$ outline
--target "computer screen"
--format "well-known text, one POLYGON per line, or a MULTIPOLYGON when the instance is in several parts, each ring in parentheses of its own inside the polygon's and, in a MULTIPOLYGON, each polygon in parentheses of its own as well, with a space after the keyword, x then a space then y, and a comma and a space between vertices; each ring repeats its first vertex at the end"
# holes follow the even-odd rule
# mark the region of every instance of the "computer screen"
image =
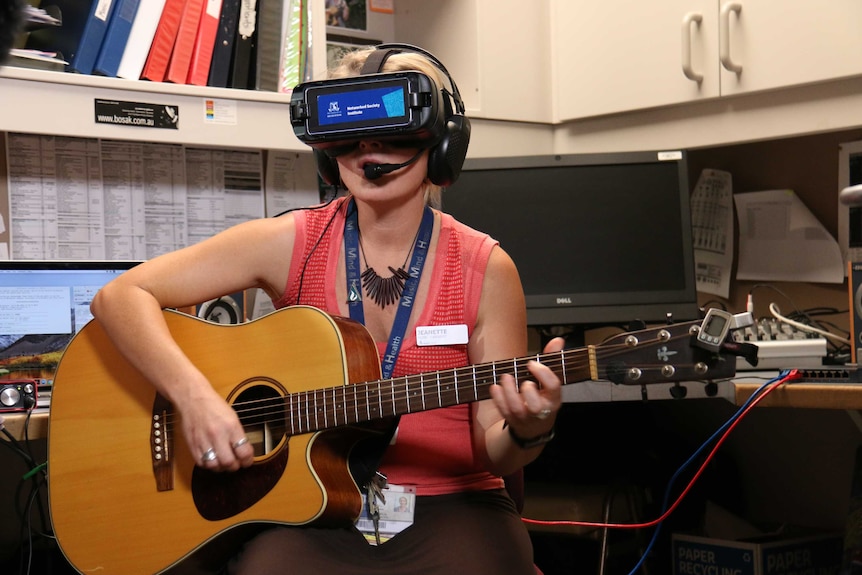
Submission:
POLYGON ((96 292, 104 285, 139 262, 133 261, 49 261, 12 260, 0 262, 0 380, 33 379, 39 381, 40 399, 53 383, 53 376, 61 355, 71 339, 92 317, 89 306, 96 292))
POLYGON ((531 326, 577 326, 626 325, 639 320, 647 323, 665 320, 670 313, 678 321, 698 318, 686 155, 683 151, 618 153, 467 159, 458 181, 443 192, 442 209, 465 223, 496 238, 518 266, 526 297, 528 321, 531 326))

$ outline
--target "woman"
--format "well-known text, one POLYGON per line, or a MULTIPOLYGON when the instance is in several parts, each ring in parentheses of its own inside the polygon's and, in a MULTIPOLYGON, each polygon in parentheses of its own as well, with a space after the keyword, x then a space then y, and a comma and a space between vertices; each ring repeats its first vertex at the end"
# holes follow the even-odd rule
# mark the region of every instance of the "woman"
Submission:
MULTIPOLYGON (((339 150, 334 160, 348 195, 323 206, 238 225, 201 243, 151 260, 133 269, 99 291, 92 310, 122 352, 180 412, 186 445, 207 470, 230 472, 253 464, 253 453, 236 414, 172 340, 163 320, 162 308, 185 306, 251 287, 263 288, 278 307, 296 304, 314 305, 334 315, 348 316, 360 309, 363 321, 378 346, 386 373, 394 342, 398 343, 392 377, 522 356, 527 352, 524 296, 514 263, 496 242, 430 207, 441 191, 428 180, 428 147, 391 144, 387 140, 363 139, 339 150), (467 325, 467 345, 445 341, 443 345, 417 345, 417 327, 467 325), (406 326, 393 331, 404 290, 416 289, 406 326), (369 178, 365 170, 369 164, 406 164, 393 172, 369 178), (425 261, 416 286, 404 281, 420 260, 425 261), (348 290, 348 269, 362 277, 348 290), (389 268, 393 275, 376 273, 389 268)), ((536 382, 523 380, 519 386, 506 374, 491 389, 491 399, 403 416, 379 469, 391 484, 417 494, 412 525, 382 545, 371 546, 355 528, 277 527, 250 541, 230 569, 237 574, 298 573, 533 573, 530 539, 511 500, 506 495, 501 477, 517 471, 540 454, 542 441, 551 436, 560 401, 560 382, 548 367, 532 361, 529 369, 536 382)), ((388 56, 381 71, 419 70, 444 87, 442 71, 421 53, 406 51, 388 56)), ((373 49, 347 55, 339 75, 355 75, 373 49)), ((547 351, 561 349, 562 341, 555 340, 547 351)))

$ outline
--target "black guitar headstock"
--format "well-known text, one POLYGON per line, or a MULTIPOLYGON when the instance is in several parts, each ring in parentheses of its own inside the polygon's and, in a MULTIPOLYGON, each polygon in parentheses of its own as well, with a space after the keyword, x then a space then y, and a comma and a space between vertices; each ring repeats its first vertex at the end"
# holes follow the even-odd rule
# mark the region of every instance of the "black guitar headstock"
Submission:
POLYGON ((644 385, 654 383, 693 381, 709 381, 732 378, 736 371, 736 357, 741 351, 726 340, 729 329, 719 336, 718 343, 704 344, 701 335, 706 321, 692 321, 683 323, 665 325, 621 334, 610 338, 594 349, 600 377, 618 384, 631 385, 644 385))

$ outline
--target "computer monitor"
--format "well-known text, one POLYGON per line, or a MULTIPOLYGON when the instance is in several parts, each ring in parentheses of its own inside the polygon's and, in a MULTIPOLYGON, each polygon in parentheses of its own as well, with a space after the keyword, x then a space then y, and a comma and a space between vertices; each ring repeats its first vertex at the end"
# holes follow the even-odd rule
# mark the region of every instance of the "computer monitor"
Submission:
POLYGON ((89 306, 95 293, 104 285, 138 263, 137 261, 50 261, 10 260, 0 262, 0 384, 7 380, 34 379, 39 383, 41 406, 53 380, 55 369, 63 352, 71 339, 92 317, 89 306))
POLYGON ((669 313, 677 320, 697 319, 698 315, 686 155, 684 151, 609 153, 467 159, 458 181, 443 192, 442 208, 459 220, 496 238, 517 264, 526 295, 528 324, 532 326, 561 326, 583 328, 611 325, 627 326, 639 320, 648 323, 666 320, 669 313))

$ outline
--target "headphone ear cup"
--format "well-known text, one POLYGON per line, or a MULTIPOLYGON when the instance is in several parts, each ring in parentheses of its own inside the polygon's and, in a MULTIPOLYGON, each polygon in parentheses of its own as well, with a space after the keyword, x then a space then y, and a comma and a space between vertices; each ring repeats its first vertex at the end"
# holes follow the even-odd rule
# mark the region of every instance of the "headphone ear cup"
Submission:
POLYGON ((469 119, 462 115, 453 115, 447 120, 446 131, 440 142, 429 151, 428 166, 428 177, 431 182, 442 187, 447 187, 456 181, 460 174, 466 155, 470 138, 471 129, 469 119))
POLYGON ((334 186, 340 184, 340 177, 338 165, 336 160, 328 156, 320 150, 314 149, 313 153, 316 161, 318 173, 323 181, 327 184, 334 186))

